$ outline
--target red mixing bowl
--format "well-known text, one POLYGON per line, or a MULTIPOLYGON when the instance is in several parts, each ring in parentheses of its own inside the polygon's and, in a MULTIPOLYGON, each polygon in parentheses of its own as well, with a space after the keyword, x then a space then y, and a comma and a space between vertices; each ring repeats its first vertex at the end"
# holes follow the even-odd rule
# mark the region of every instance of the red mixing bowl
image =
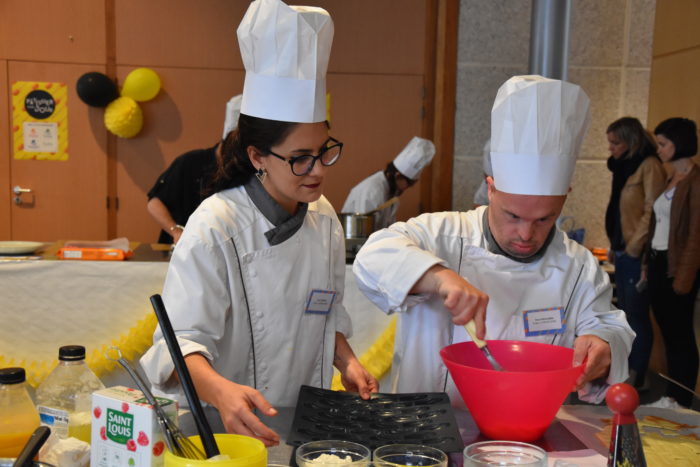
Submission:
POLYGON ((443 348, 440 353, 466 405, 482 434, 493 439, 497 439, 530 442, 540 438, 548 428, 566 397, 574 388, 575 382, 584 369, 583 365, 572 367, 573 349, 553 345, 523 341, 489 340, 488 346, 495 359, 507 370, 502 372, 493 370, 480 349, 472 342, 457 343, 443 348))

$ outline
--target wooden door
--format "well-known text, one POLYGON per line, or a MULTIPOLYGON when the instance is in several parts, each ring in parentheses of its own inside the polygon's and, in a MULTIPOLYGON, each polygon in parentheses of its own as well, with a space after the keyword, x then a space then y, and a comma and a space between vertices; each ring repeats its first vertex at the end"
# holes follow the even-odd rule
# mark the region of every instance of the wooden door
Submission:
POLYGON ((10 191, 10 163, 11 143, 9 137, 9 123, 8 119, 9 113, 8 107, 7 76, 7 61, 0 59, 0 194, 0 235, 0 240, 9 240, 11 233, 10 205, 11 199, 9 195, 10 191))
POLYGON ((31 189, 32 193, 23 195, 22 205, 11 202, 15 195, 5 190, 1 202, 10 202, 11 224, 10 238, 17 240, 50 241, 76 239, 102 240, 107 238, 107 181, 106 130, 102 122, 103 109, 89 107, 80 101, 75 90, 75 83, 82 74, 91 71, 104 72, 104 67, 89 65, 7 61, 9 79, 4 88, 6 95, 10 95, 11 84, 16 81, 63 82, 68 86, 68 159, 64 161, 15 159, 12 150, 8 150, 10 174, 9 181, 10 187, 18 186, 31 189))

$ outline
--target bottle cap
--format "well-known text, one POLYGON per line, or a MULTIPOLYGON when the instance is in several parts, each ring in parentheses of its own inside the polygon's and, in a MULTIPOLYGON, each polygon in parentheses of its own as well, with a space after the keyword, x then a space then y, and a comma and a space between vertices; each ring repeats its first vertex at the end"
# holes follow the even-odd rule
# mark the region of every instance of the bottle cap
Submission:
POLYGON ((12 367, 0 369, 0 384, 16 384, 25 382, 26 376, 24 368, 18 367, 12 367))
POLYGON ((59 348, 59 360, 64 361, 70 361, 85 360, 85 347, 78 345, 67 345, 59 348))

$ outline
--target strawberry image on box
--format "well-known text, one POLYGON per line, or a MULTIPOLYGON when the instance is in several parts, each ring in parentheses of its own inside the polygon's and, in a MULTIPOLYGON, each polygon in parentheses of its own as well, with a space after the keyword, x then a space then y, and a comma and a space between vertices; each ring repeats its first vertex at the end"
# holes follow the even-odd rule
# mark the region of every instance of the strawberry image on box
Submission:
MULTIPOLYGON (((164 446, 163 436, 154 410, 140 391, 122 386, 117 386, 93 392, 92 397, 93 414, 91 440, 91 467, 139 467, 162 466, 164 446)), ((177 422, 177 401, 158 397, 157 399, 163 410, 173 421, 177 422)))

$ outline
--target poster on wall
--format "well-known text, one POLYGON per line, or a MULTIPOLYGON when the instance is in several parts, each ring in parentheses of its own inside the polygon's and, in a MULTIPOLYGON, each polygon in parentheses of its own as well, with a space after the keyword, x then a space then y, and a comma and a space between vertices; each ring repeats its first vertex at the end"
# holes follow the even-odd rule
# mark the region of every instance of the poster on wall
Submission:
POLYGON ((12 84, 13 132, 14 159, 57 160, 68 161, 68 145, 67 88, 65 83, 17 81, 12 84))

